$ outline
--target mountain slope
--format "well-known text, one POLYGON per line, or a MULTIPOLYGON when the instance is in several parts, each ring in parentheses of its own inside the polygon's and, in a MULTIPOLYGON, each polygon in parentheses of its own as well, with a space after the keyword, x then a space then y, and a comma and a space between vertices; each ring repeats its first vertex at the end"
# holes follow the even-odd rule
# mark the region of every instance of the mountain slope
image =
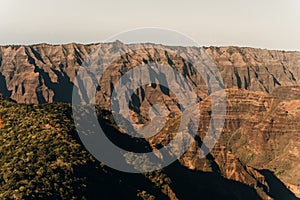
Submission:
MULTIPOLYGON (((159 63, 175 67, 177 69, 190 79, 201 92, 207 93, 207 88, 199 76, 191 71, 188 61, 183 59, 189 54, 198 54, 200 50, 195 47, 171 47, 150 44, 146 45, 138 44, 130 45, 126 45, 116 42, 112 43, 85 45, 76 44, 58 45, 54 45, 42 44, 30 46, 4 46, 0 47, 0 84, 1 82, 0 92, 20 103, 33 103, 70 102, 72 89, 76 71, 79 67, 88 57, 91 52, 96 49, 100 49, 104 58, 109 57, 123 47, 127 47, 136 51, 134 54, 127 53, 119 58, 113 65, 114 70, 110 70, 105 73, 103 79, 103 89, 110 95, 109 83, 119 79, 122 73, 138 65, 142 65, 149 62, 159 63)), ((300 62, 300 52, 269 51, 260 49, 232 47, 210 47, 205 50, 216 63, 219 69, 226 88, 236 87, 254 91, 263 91, 269 93, 275 88, 279 86, 288 86, 299 85, 300 72, 299 68, 300 62)), ((107 97, 105 95, 104 99, 99 98, 100 102, 105 101, 107 97)))
MULTIPOLYGON (((140 65, 153 64, 166 65, 177 69, 190 83, 200 100, 201 115, 199 131, 193 145, 188 150, 178 161, 163 170, 153 174, 134 176, 143 188, 131 181, 130 175, 117 172, 97 163, 82 147, 73 126, 69 104, 21 105, 1 99, 0 125, 2 144, 1 149, 3 166, 13 166, 22 175, 15 177, 11 167, 1 169, 3 176, 1 183, 4 189, 0 194, 5 197, 13 195, 17 198, 35 194, 37 198, 55 195, 68 198, 86 196, 85 190, 95 195, 118 195, 109 193, 108 185, 103 194, 98 193, 93 188, 93 184, 107 182, 122 191, 120 197, 128 195, 129 198, 150 198, 154 197, 175 199, 192 198, 202 195, 216 199, 222 198, 239 199, 261 199, 297 199, 289 190, 300 197, 299 156, 300 149, 299 130, 299 102, 300 53, 235 47, 212 47, 204 49, 217 66, 223 79, 217 83, 226 89, 227 103, 226 122, 220 138, 211 153, 203 159, 199 159, 200 147, 207 130, 211 116, 211 97, 218 97, 218 92, 210 94, 203 77, 194 71, 193 65, 197 60, 201 49, 194 47, 172 47, 150 44, 141 44, 125 45, 119 42, 114 43, 83 45, 78 44, 56 45, 10 46, 0 47, 0 92, 3 96, 19 103, 43 104, 57 102, 71 103, 72 91, 77 70, 96 48, 100 51, 104 60, 127 47, 134 50, 120 55, 110 65, 99 82, 99 87, 96 92, 96 101, 100 108, 108 134, 114 133, 120 135, 118 142, 121 146, 132 140, 123 136, 122 131, 109 120, 110 100, 114 84, 128 71, 140 65), (33 156, 50 148, 57 153, 39 160, 39 166, 31 165, 27 154, 32 156, 31 148, 35 149, 33 156), (43 176, 43 170, 50 170, 49 173, 58 174, 53 178, 43 176), (45 184, 40 184, 41 188, 34 190, 37 181, 45 180, 45 184), (94 177, 90 174, 86 175, 86 168, 99 175, 94 177), (24 166, 28 166, 31 171, 23 172, 24 166), (69 160, 59 159, 61 153, 69 160), (48 169, 49 163, 53 163, 54 169, 48 169), (66 150, 68 156, 61 152, 61 148, 66 150), (72 177, 78 168, 78 177, 72 177), (41 173, 36 175, 33 171, 39 171, 41 166, 41 173), (82 189, 88 183, 92 186, 82 189), (4 191, 10 188, 15 188, 9 192, 4 191), (16 160, 12 155, 22 158, 16 160), (186 175, 190 180, 183 180, 186 175), (76 161, 83 159, 86 163, 76 161), (27 173, 32 176, 24 178, 27 173), (40 140, 46 142, 39 145, 40 140), (216 193, 213 189, 220 188, 216 193), (235 193, 227 192, 234 189, 235 193), (59 186, 53 185, 57 181, 59 186), (71 192, 64 192, 67 188, 71 192), (79 176, 83 172, 84 177, 79 176), (206 182, 210 179, 215 181, 206 182)), ((146 85, 136 90, 130 102, 133 119, 146 124, 150 121, 148 112, 151 105, 159 104, 166 110, 167 124, 159 134, 142 142, 151 149, 168 143, 178 128, 181 112, 178 100, 173 92, 162 87, 157 84, 146 85)), ((81 98, 83 98, 82 91, 77 87, 81 98)), ((182 81, 178 76, 176 81, 182 81)))
MULTIPOLYGON (((259 199, 258 195, 253 188, 237 182, 227 180, 217 173, 194 171, 189 170, 177 161, 163 170, 145 174, 130 174, 113 170, 96 161, 84 148, 78 138, 70 116, 71 108, 68 104, 50 104, 38 106, 30 105, 21 105, 1 99, 0 104, 0 110, 2 117, 2 123, 0 139, 1 144, 0 195, 2 199, 12 198, 17 199, 39 199, 43 198, 66 199, 79 199, 83 198, 92 199, 99 198, 103 199, 120 198, 138 199, 143 198, 171 199, 194 198, 200 197, 214 199, 259 199)), ((101 120, 106 132, 110 134, 117 133, 122 134, 105 118, 101 120)), ((125 143, 121 139, 119 143, 125 143)))

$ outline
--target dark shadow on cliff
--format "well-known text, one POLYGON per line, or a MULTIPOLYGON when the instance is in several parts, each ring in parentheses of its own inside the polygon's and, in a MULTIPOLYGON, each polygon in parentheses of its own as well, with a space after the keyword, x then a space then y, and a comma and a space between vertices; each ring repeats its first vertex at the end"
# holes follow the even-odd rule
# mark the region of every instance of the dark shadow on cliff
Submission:
MULTIPOLYGON (((62 70, 63 66, 64 67, 61 63, 59 66, 61 70, 61 71, 51 68, 52 71, 56 74, 57 78, 57 82, 52 82, 49 73, 44 71, 44 69, 40 68, 36 63, 35 59, 31 56, 27 49, 26 52, 27 57, 28 55, 28 60, 30 64, 34 65, 34 72, 38 72, 39 74, 39 82, 40 86, 44 83, 46 86, 54 92, 53 101, 54 102, 72 103, 72 98, 73 88, 74 84, 71 82, 70 78, 67 73, 62 70)), ((49 103, 49 100, 45 99, 43 95, 42 90, 38 90, 37 89, 36 94, 37 95, 39 104, 42 104, 49 103)), ((44 61, 41 57, 39 53, 32 48, 31 49, 31 50, 35 57, 39 60, 44 63, 44 61)))
POLYGON ((99 165, 91 164, 80 168, 75 169, 75 176, 83 177, 87 178, 86 179, 87 186, 84 192, 84 196, 88 199, 101 199, 105 200, 116 199, 142 199, 137 196, 138 191, 147 191, 147 193, 153 195, 158 199, 168 199, 166 195, 161 192, 160 188, 156 187, 153 183, 142 174, 132 174, 118 171, 105 166, 103 167, 99 165))
POLYGON ((270 188, 269 194, 276 200, 283 200, 281 199, 288 200, 300 200, 274 175, 274 173, 269 170, 259 170, 260 173, 264 175, 268 184, 270 188))
MULTIPOLYGON (((49 74, 42 69, 38 67, 35 64, 35 72, 38 72, 40 76, 44 81, 45 85, 54 92, 53 102, 58 102, 71 103, 72 101, 72 94, 74 85, 71 81, 68 75, 64 72, 59 71, 54 69, 51 69, 56 75, 58 79, 56 83, 51 81, 49 74)), ((43 96, 44 95, 38 94, 37 93, 39 103, 46 103, 46 101, 43 96)))
POLYGON ((8 90, 6 82, 6 79, 4 75, 0 72, 0 94, 2 94, 5 98, 9 98, 11 96, 12 92, 8 90))
MULTIPOLYGON (((139 191, 147 191, 147 193, 153 195, 158 199, 167 200, 168 198, 161 190, 142 174, 135 174, 122 172, 100 164, 97 160, 95 163, 89 163, 85 166, 77 167, 74 171, 74 176, 85 178, 87 187, 77 195, 80 196, 84 195, 88 199, 136 199, 140 199, 142 198, 137 196, 139 191)), ((111 121, 112 117, 110 112, 104 111, 99 111, 98 115, 101 126, 107 137, 116 145, 129 151, 136 150, 143 152, 147 152, 151 149, 148 143, 144 139, 136 140, 129 136, 130 135, 120 133, 114 126, 114 121, 111 121)), ((71 135, 79 143, 83 145, 78 135, 74 129, 71 135)), ((72 113, 71 110, 68 111, 70 117, 72 113)))
POLYGON ((246 200, 261 199, 257 193, 254 189, 248 186, 241 183, 223 178, 220 174, 191 170, 181 165, 179 161, 177 161, 165 168, 165 170, 168 176, 171 177, 172 182, 171 187, 175 192, 179 199, 202 199, 217 200, 221 199, 240 200, 246 200))
MULTIPOLYGON (((215 199, 246 200, 261 199, 253 188, 238 182, 223 178, 219 173, 212 173, 190 170, 177 161, 172 164, 163 170, 171 179, 172 183, 169 185, 179 199, 215 199)), ((86 177, 87 182, 86 197, 89 199, 140 199, 136 195, 138 190, 144 190, 153 195, 158 199, 168 199, 166 195, 162 191, 163 189, 153 183, 142 174, 133 174, 117 171, 107 167, 96 167, 91 165, 91 166, 76 169, 78 174, 86 177)), ((133 150, 133 149, 144 152, 149 150, 149 145, 144 141, 129 141, 132 139, 129 136, 121 133, 114 127, 112 121, 103 118, 100 116, 106 116, 110 114, 103 112, 99 116, 100 123, 108 138, 117 145, 129 150, 133 150)))

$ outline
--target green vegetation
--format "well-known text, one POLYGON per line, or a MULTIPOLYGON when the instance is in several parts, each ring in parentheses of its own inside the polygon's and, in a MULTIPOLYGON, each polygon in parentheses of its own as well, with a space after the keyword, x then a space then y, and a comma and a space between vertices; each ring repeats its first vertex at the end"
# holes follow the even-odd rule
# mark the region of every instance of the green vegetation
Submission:
POLYGON ((253 153, 248 153, 246 157, 245 158, 240 161, 242 161, 244 165, 246 165, 253 159, 254 155, 253 153))
POLYGON ((22 105, 4 100, 0 100, 0 110, 3 124, 0 130, 0 166, 0 199, 11 199, 56 198, 65 198, 70 199, 82 196, 85 186, 84 177, 75 176, 76 170, 82 166, 94 162, 93 158, 85 151, 77 140, 73 130, 74 128, 70 116, 70 110, 69 106, 62 104, 51 104, 39 106, 31 105, 22 105))
POLYGON ((276 177, 277 176, 281 176, 280 175, 284 174, 285 170, 279 170, 275 172, 276 177))
MULTIPOLYGON (((122 199, 120 198, 131 199, 152 197, 161 197, 166 195, 160 192, 162 185, 170 183, 170 180, 161 172, 157 172, 133 175, 116 171, 95 160, 85 149, 79 139, 72 120, 72 110, 70 105, 61 103, 38 105, 31 105, 19 104, 9 101, 0 98, 0 142, 1 142, 0 149, 0 199, 122 199), (149 182, 149 176, 157 178, 149 182)), ((115 127, 112 115, 106 111, 102 111, 97 106, 96 110, 100 121, 106 129, 105 132, 110 139, 114 139, 116 135, 120 133, 115 127)), ((121 140, 114 141, 119 145, 132 147, 149 151, 148 143, 138 140, 133 140, 124 134, 120 134, 121 140)), ((126 155, 124 159, 128 159, 134 163, 131 164, 138 164, 139 160, 126 155)), ((141 167, 147 167, 146 164, 141 167)))

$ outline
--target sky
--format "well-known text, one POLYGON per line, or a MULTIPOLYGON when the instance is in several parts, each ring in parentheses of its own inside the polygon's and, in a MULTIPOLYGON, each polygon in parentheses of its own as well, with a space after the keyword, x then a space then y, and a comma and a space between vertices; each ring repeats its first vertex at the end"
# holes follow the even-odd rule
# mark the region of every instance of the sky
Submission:
POLYGON ((99 0, 43 0, 0 0, 0 45, 17 44, 34 44, 39 43, 62 44, 75 42, 80 43, 95 43, 105 41, 112 36, 122 32, 143 27, 154 27, 177 31, 196 41, 201 46, 246 46, 271 49, 290 50, 300 50, 300 0, 184 0, 150 0, 146 1, 142 0, 111 0, 107 1, 99 0))

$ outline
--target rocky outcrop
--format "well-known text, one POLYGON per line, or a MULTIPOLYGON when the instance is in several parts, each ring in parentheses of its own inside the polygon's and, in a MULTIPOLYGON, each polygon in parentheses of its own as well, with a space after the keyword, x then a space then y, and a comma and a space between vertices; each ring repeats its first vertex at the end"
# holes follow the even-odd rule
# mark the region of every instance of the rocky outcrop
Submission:
MULTIPOLYGON (((257 170, 267 169, 271 171, 287 186, 299 196, 298 190, 299 190, 299 154, 300 150, 299 141, 300 134, 299 117, 299 95, 300 87, 281 87, 280 90, 274 90, 272 94, 236 89, 227 89, 227 113, 226 120, 222 135, 220 137, 217 144, 211 153, 220 164, 226 167, 226 162, 231 169, 233 166, 229 163, 235 163, 224 156, 229 153, 229 155, 233 154, 244 166, 249 166, 257 170), (277 93, 286 94, 287 98, 277 93)), ((203 115, 200 129, 203 137, 206 132, 205 128, 209 119, 210 103, 210 99, 206 99, 204 103, 202 115, 203 115)), ((232 170, 238 172, 237 176, 232 175, 232 172, 226 170, 225 177, 238 179, 242 182, 251 183, 251 180, 244 181, 246 177, 241 177, 244 173, 237 170, 232 170)), ((263 180, 261 174, 259 174, 254 180, 263 180)), ((198 151, 192 149, 189 151, 198 151)))
MULTIPOLYGON (((105 74, 100 85, 105 92, 104 96, 99 94, 99 102, 107 101, 111 93, 111 83, 117 81, 123 73, 138 65, 142 65, 146 63, 158 63, 174 67, 190 80, 198 90, 199 95, 204 96, 200 93, 207 93, 207 87, 199 75, 191 67, 192 63, 197 59, 200 49, 195 47, 169 47, 160 45, 142 44, 125 45, 119 42, 111 43, 84 45, 77 44, 57 45, 42 44, 29 46, 4 46, 0 47, 0 92, 18 102, 23 103, 70 102, 71 98, 73 83, 76 73, 80 65, 88 58, 90 53, 97 48, 101 53, 104 60, 121 49, 127 47, 134 50, 133 52, 120 55, 105 74), (188 54, 190 59, 186 59, 188 54)), ((232 47, 211 47, 204 49, 218 66, 226 88, 241 88, 254 91, 263 91, 269 93, 279 86, 291 86, 299 84, 300 73, 298 67, 300 64, 300 52, 271 51, 260 49, 232 47)))
POLYGON ((247 48, 227 47, 219 48, 215 47, 208 50, 210 54, 220 68, 224 82, 227 88, 235 87, 255 91, 263 91, 269 93, 275 88, 279 86, 291 86, 299 84, 299 52, 289 52, 260 49, 247 48))
MULTIPOLYGON (((277 94, 277 90, 270 94, 263 92, 258 92, 248 91, 244 89, 227 89, 227 111, 225 125, 222 133, 217 143, 211 152, 204 158, 200 159, 199 156, 201 152, 200 148, 203 140, 207 132, 211 117, 211 96, 218 98, 218 93, 213 94, 202 101, 200 105, 201 115, 198 139, 197 138, 188 150, 180 159, 181 164, 192 170, 221 174, 228 179, 240 182, 255 188, 263 199, 283 197, 286 195, 274 193, 270 186, 269 181, 260 170, 269 170, 268 174, 274 179, 278 178, 285 184, 285 188, 281 188, 282 191, 289 189, 299 196, 299 185, 299 136, 299 103, 295 94, 299 94, 299 87, 282 87, 279 91, 287 95, 287 99, 277 94)), ((160 133, 149 139, 150 144, 155 148, 158 144, 164 145, 168 144, 178 129, 180 118, 174 118, 168 121, 166 127, 160 133)))
MULTIPOLYGON (((141 65, 153 64, 166 65, 177 69, 183 77, 187 79, 200 101, 201 114, 199 131, 195 142, 179 160, 180 166, 196 172, 205 172, 218 174, 229 180, 236 181, 256 189, 261 198, 266 199, 282 195, 273 192, 269 181, 270 176, 269 172, 281 181, 299 196, 300 171, 299 167, 300 145, 299 124, 300 102, 299 98, 300 60, 300 52, 271 51, 262 49, 231 47, 211 47, 207 48, 187 47, 172 47, 150 44, 139 44, 125 45, 119 42, 112 43, 83 45, 78 44, 54 45, 43 44, 28 46, 0 46, 0 93, 5 97, 10 98, 19 103, 28 103, 39 104, 57 102, 71 102, 73 87, 77 88, 79 97, 84 100, 86 94, 76 83, 75 79, 77 70, 89 59, 89 55, 96 49, 101 53, 102 57, 96 60, 98 64, 111 59, 112 55, 119 55, 112 62, 99 81, 96 93, 96 103, 100 105, 103 110, 109 110, 112 92, 117 81, 129 70, 141 65), (212 152, 203 159, 199 158, 201 142, 207 131, 211 116, 211 98, 214 94, 218 99, 218 92, 211 94, 210 88, 206 86, 205 79, 192 67, 199 59, 199 55, 208 55, 219 69, 223 82, 216 78, 216 84, 226 89, 227 103, 227 111, 225 124, 222 134, 212 152), (125 47, 132 50, 128 52, 124 52, 125 47), (267 175, 261 170, 268 170, 267 175)), ((157 84, 144 85, 134 92, 129 103, 133 120, 139 124, 147 124, 150 120, 148 113, 150 107, 154 104, 159 104, 166 110, 167 124, 161 132, 147 141, 154 148, 167 144, 175 134, 178 127, 181 114, 180 103, 173 92, 161 86, 159 80, 155 80, 157 84)), ((164 184, 164 194, 174 199, 179 198, 174 190, 168 184, 164 184)), ((180 76, 175 76, 175 80, 165 83, 170 85, 174 83, 183 81, 180 76)), ((153 183, 157 183, 157 177, 149 176, 153 183)), ((140 191, 140 196, 151 196, 144 191, 140 191)), ((119 110, 123 110, 126 105, 119 105, 119 110)), ((123 83, 129 88, 130 81, 123 83)), ((172 74, 164 74, 168 77, 172 74)), ((128 91, 126 95, 131 96, 128 91)))

